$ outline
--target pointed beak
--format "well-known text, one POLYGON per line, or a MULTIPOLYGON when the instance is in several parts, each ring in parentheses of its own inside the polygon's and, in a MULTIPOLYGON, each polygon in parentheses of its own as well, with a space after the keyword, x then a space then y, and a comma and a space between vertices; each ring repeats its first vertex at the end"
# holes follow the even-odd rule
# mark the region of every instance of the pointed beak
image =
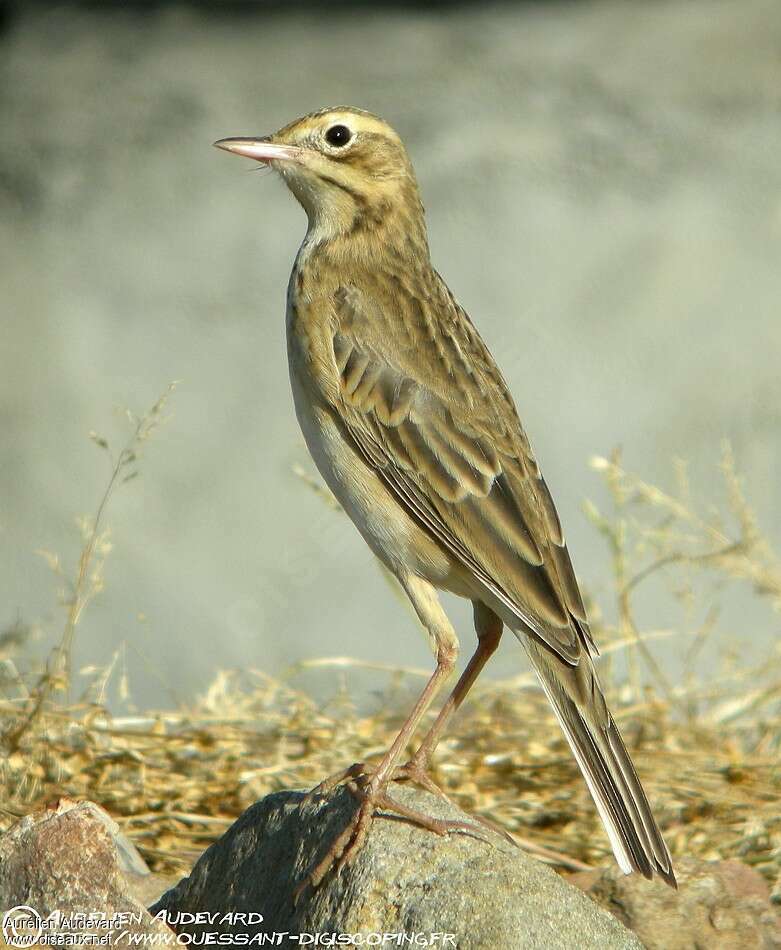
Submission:
POLYGON ((273 143, 263 138, 248 138, 227 138, 215 142, 214 146, 232 153, 256 160, 265 163, 276 160, 283 160, 296 161, 301 155, 302 149, 294 146, 290 146, 273 143))

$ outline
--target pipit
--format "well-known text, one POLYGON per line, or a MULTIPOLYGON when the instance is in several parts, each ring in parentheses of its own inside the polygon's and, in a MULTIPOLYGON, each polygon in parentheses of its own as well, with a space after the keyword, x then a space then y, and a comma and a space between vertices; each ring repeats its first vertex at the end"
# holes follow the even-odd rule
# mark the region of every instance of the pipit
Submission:
POLYGON ((382 119, 355 108, 335 107, 305 116, 267 137, 222 139, 216 146, 273 167, 308 214, 308 229, 294 264, 287 292, 287 340, 290 377, 297 416, 311 455, 324 479, 373 552, 398 579, 428 635, 437 666, 392 745, 374 769, 360 762, 317 788, 324 791, 345 780, 358 801, 354 816, 308 879, 316 886, 330 869, 351 861, 364 841, 376 809, 389 809, 438 833, 466 830, 463 822, 443 822, 397 804, 387 791, 391 780, 408 778, 436 791, 426 769, 444 729, 494 650, 506 625, 526 650, 591 792, 620 868, 675 884, 671 858, 599 683, 593 660, 598 655, 557 513, 502 375, 470 319, 431 264, 423 209, 413 168, 399 136, 382 119), (478 647, 418 750, 405 765, 398 764, 422 717, 453 669, 460 644, 437 596, 440 589, 472 600, 478 647))

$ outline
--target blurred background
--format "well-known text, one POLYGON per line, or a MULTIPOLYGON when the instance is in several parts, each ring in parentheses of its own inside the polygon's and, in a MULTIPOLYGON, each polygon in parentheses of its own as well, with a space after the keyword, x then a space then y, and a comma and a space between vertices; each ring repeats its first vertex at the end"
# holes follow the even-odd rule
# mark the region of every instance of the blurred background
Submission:
MULTIPOLYGON (((104 588, 80 619, 74 665, 122 663, 137 705, 166 705, 202 692, 219 666, 280 671, 301 658, 332 654, 427 668, 431 663, 426 643, 346 518, 329 507, 293 469, 316 475, 299 433, 289 393, 284 336, 285 288, 306 218, 278 180, 210 147, 220 137, 270 132, 303 113, 342 102, 380 113, 402 134, 416 168, 428 214, 432 257, 500 362, 559 507, 579 577, 611 622, 611 552, 583 514, 584 498, 609 506, 602 478, 588 462, 620 445, 625 466, 672 491, 675 459, 687 459, 693 495, 702 509, 722 505, 721 442, 728 437, 760 527, 780 547, 781 346, 781 9, 776 0, 585 1, 511 4, 4 4, 0 21, 0 278, 2 289, 0 352, 0 630, 5 638, 29 635, 41 655, 58 639, 64 626, 58 579, 38 549, 58 554, 66 578, 75 575, 82 541, 76 518, 94 515, 112 472, 110 458, 88 435, 106 439, 115 454, 132 434, 123 410, 145 411, 175 379, 164 425, 143 446, 138 477, 118 488, 105 515, 113 546, 104 568, 104 588)), ((778 630, 764 607, 736 590, 724 603, 719 635, 738 652, 766 649, 778 630)), ((675 594, 659 584, 639 604, 645 624, 671 623, 675 594)), ((522 668, 521 652, 507 638, 487 675, 507 676, 522 668)), ((469 605, 448 602, 467 656, 473 643, 469 605)), ((674 673, 681 645, 667 641, 659 646, 659 662, 674 673)))

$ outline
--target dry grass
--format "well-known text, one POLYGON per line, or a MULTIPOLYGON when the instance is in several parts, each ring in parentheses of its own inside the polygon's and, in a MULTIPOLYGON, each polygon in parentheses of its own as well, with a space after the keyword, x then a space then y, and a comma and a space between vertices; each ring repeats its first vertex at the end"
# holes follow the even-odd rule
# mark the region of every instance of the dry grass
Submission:
MULTIPOLYGON (((734 583, 746 583, 767 606, 774 626, 781 606, 781 568, 759 532, 743 494, 730 452, 725 448, 722 464, 726 501, 722 513, 698 514, 681 465, 675 494, 667 494, 623 470, 619 457, 592 462, 605 475, 611 510, 606 514, 589 502, 586 513, 608 543, 614 574, 613 603, 590 604, 611 700, 674 855, 742 858, 776 884, 781 870, 781 671, 781 653, 772 650, 757 669, 712 655, 719 605, 734 583), (645 584, 670 584, 681 621, 668 630, 644 630, 635 601, 645 584), (671 637, 678 646, 680 672, 672 679, 655 657, 656 648, 671 637)), ((218 674, 206 695, 189 708, 113 718, 103 702, 110 671, 97 671, 92 688, 78 701, 69 700, 70 651, 81 613, 100 586, 100 563, 107 551, 102 521, 110 491, 128 474, 139 444, 160 418, 160 402, 138 421, 129 446, 114 460, 108 493, 85 533, 84 548, 66 604, 66 621, 61 642, 42 671, 28 682, 18 674, 13 655, 24 649, 19 630, 8 631, 0 646, 5 655, 0 700, 5 753, 0 770, 0 817, 3 826, 56 796, 86 797, 103 805, 118 821, 154 870, 181 872, 252 802, 274 789, 307 787, 352 761, 378 756, 389 744, 426 670, 376 671, 387 685, 381 701, 370 714, 356 710, 343 689, 327 704, 317 704, 295 685, 297 670, 278 680, 260 671, 218 674)), ((435 779, 467 811, 494 819, 562 871, 610 862, 608 844, 584 784, 544 700, 528 674, 508 682, 479 684, 438 752, 435 779)), ((307 663, 342 683, 360 663, 343 658, 307 663)))

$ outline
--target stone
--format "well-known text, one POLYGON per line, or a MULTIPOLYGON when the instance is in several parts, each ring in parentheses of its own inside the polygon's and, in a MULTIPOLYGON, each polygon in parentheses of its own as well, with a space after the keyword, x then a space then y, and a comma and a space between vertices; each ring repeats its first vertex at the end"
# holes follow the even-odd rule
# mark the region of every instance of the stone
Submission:
MULTIPOLYGON (((165 888, 165 880, 152 875, 137 850, 103 809, 90 801, 78 802, 63 798, 51 806, 24 817, 0 837, 0 916, 21 904, 29 909, 23 914, 36 925, 47 929, 47 918, 51 923, 49 930, 60 934, 111 933, 114 939, 121 934, 172 934, 161 921, 152 918, 144 905, 165 888), (61 920, 75 915, 93 915, 93 925, 80 921, 71 926, 61 920)), ((4 931, 10 927, 5 920, 4 931)))
MULTIPOLYGON (((341 787, 329 798, 303 803, 303 792, 283 791, 268 796, 250 807, 221 838, 202 855, 191 873, 150 909, 155 915, 164 910, 174 930, 204 939, 204 934, 331 933, 349 934, 394 933, 440 935, 432 946, 456 946, 461 950, 488 948, 564 950, 628 950, 642 946, 617 920, 550 869, 482 825, 478 834, 490 840, 459 833, 442 837, 396 817, 380 815, 375 820, 365 845, 354 861, 337 875, 330 873, 316 890, 307 887, 296 904, 293 899, 295 888, 321 856, 357 806, 348 788, 341 787), (234 914, 259 914, 264 919, 236 924, 234 914), (193 920, 195 914, 203 915, 200 923, 193 920)), ((392 796, 405 805, 442 818, 470 821, 469 816, 437 797, 407 786, 393 785, 392 796)))
POLYGON ((674 863, 680 890, 676 893, 659 882, 648 882, 636 876, 625 877, 615 868, 577 873, 569 877, 569 881, 579 886, 600 905, 609 910, 626 926, 636 933, 648 950, 749 950, 781 948, 781 921, 771 901, 768 884, 758 872, 736 860, 709 862, 693 858, 683 858, 674 863))

